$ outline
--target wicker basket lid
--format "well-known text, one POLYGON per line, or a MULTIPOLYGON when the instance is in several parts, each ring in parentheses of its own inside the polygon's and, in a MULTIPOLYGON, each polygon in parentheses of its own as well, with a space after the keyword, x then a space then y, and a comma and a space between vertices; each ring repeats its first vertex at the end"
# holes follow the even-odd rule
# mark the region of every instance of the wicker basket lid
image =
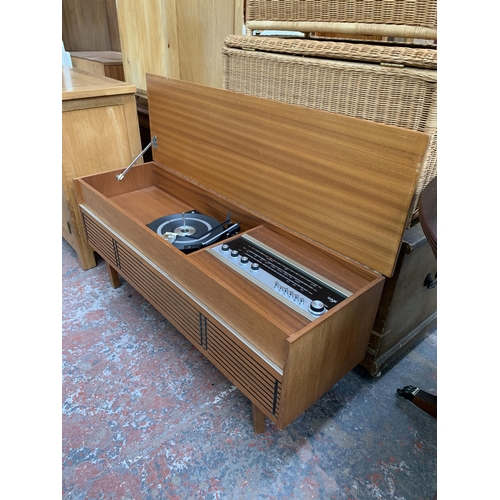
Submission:
POLYGON ((225 38, 225 46, 231 48, 311 57, 364 62, 400 67, 411 67, 429 69, 437 69, 437 50, 430 48, 404 47, 372 44, 317 40, 307 40, 298 38, 280 37, 231 35, 225 38))
POLYGON ((328 33, 326 32, 349 34, 415 38, 433 40, 437 40, 437 0, 345 0, 339 1, 319 0, 246 0, 245 25, 248 30, 278 30, 328 33))

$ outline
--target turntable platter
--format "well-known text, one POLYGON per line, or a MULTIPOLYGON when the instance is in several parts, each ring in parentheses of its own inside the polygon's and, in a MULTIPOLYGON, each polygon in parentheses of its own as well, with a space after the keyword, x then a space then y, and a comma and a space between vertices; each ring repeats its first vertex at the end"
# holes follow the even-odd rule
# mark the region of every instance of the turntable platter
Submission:
POLYGON ((232 234, 239 229, 239 224, 227 227, 226 224, 230 224, 229 218, 222 223, 211 217, 193 210, 189 212, 168 215, 157 219, 146 226, 151 229, 171 243, 180 250, 187 251, 195 250, 209 244, 217 241, 224 234, 228 235, 230 228, 232 234))

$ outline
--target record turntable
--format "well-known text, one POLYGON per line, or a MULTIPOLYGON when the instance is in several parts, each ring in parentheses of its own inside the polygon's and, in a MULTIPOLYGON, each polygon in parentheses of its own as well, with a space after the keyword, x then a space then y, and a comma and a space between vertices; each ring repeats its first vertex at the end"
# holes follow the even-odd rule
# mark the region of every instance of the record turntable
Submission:
POLYGON ((225 237, 231 236, 235 234, 239 231, 239 223, 232 223, 229 212, 225 221, 220 223, 214 218, 203 214, 195 210, 190 211, 177 214, 168 215, 157 219, 146 225, 151 229, 177 248, 186 253, 202 248, 218 241, 225 237))

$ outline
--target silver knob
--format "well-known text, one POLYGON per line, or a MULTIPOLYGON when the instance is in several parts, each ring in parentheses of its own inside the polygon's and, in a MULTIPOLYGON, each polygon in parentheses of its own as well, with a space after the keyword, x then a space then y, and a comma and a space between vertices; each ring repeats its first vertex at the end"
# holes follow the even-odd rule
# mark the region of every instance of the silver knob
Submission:
POLYGON ((241 265, 245 266, 248 265, 249 261, 249 258, 246 256, 242 256, 244 257, 241 257, 240 261, 241 265))
POLYGON ((325 306, 323 302, 319 300, 313 300, 310 305, 309 307, 309 311, 313 314, 318 316, 324 313, 325 311, 325 306))

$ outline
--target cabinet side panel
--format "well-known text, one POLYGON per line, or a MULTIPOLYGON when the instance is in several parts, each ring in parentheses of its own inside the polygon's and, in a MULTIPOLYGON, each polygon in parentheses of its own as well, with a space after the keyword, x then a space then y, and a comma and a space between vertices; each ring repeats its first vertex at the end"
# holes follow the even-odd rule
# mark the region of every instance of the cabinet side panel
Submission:
POLYGON ((325 321, 308 331, 297 334, 289 339, 289 350, 284 369, 284 383, 282 401, 283 408, 278 425, 281 430, 294 420, 345 375, 363 360, 365 354, 383 286, 384 278, 379 278, 367 287, 357 299, 340 308, 325 321))

